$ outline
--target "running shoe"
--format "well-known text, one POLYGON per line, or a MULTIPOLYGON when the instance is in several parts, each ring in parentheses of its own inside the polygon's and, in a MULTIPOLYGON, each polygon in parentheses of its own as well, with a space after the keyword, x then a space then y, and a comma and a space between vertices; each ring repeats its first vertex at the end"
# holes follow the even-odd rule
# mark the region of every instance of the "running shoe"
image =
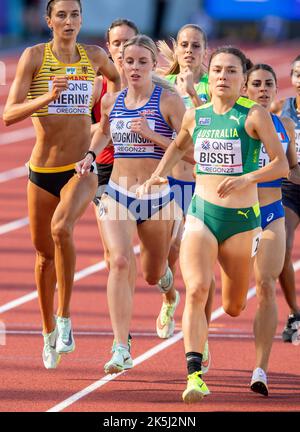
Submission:
POLYGON ((176 295, 174 303, 167 303, 163 302, 159 315, 156 321, 156 329, 158 337, 165 339, 170 337, 173 335, 175 327, 175 322, 174 317, 175 311, 178 305, 180 300, 180 296, 178 291, 176 289, 176 295))
POLYGON ((165 294, 172 288, 173 284, 173 275, 171 270, 169 266, 168 266, 165 274, 158 282, 158 287, 160 291, 161 292, 165 294))
POLYGON ((267 376, 263 369, 259 368, 256 368, 253 372, 251 381, 250 386, 250 388, 253 392, 261 394, 265 396, 268 396, 267 377, 267 376))
POLYGON ((114 350, 113 355, 110 361, 105 364, 104 369, 105 373, 110 374, 122 372, 124 370, 130 369, 133 367, 133 363, 129 350, 118 344, 116 344, 114 350))
POLYGON ((201 366, 202 374, 206 374, 208 371, 210 366, 211 358, 211 357, 208 344, 208 339, 205 343, 202 360, 201 366))
POLYGON ((282 338, 284 342, 287 342, 292 343, 295 338, 295 333, 297 338, 297 336, 299 327, 300 327, 300 313, 289 314, 288 319, 286 325, 282 333, 282 338))
POLYGON ((58 331, 56 326, 54 330, 51 333, 43 334, 44 342, 44 346, 42 356, 44 365, 46 369, 55 369, 59 363, 61 358, 61 355, 56 352, 56 347, 58 331))
MULTIPOLYGON (((131 352, 132 337, 129 333, 128 338, 128 350, 130 354, 131 352)), ((117 343, 116 342, 114 338, 111 350, 111 353, 114 353, 116 348, 117 343)))
POLYGON ((183 392, 182 397, 184 402, 187 403, 194 403, 202 400, 204 396, 205 396, 211 393, 210 392, 204 381, 201 378, 202 371, 197 371, 192 374, 188 375, 187 380, 187 387, 185 391, 183 392))
POLYGON ((65 354, 73 352, 75 349, 75 342, 73 336, 72 328, 71 323, 71 318, 57 317, 57 322, 58 334, 56 348, 56 352, 60 354, 65 354))

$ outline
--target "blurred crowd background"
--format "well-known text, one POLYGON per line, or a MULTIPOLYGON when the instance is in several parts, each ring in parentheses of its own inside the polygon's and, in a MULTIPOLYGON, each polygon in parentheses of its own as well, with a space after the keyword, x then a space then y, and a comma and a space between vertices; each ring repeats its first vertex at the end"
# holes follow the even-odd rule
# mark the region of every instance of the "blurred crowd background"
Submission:
MULTIPOLYGON (((141 30, 154 38, 167 38, 175 35, 180 27, 187 23, 195 23, 199 25, 206 31, 209 40, 222 40, 232 44, 236 42, 270 44, 300 38, 300 0, 82 0, 83 10, 83 26, 79 38, 81 42, 103 41, 106 29, 113 20, 121 17, 133 20, 141 30)), ((45 22, 45 12, 47 0, 0 0, 1 9, 0 16, 0 50, 13 48, 24 44, 42 42, 50 39, 50 34, 45 22)))

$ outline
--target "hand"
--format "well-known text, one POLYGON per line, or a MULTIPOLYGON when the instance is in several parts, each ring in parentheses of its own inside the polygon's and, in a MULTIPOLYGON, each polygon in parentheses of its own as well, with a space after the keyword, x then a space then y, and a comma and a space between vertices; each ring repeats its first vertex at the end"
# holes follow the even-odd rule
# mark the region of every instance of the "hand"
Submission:
POLYGON ((150 139, 151 135, 153 132, 151 128, 149 127, 146 116, 145 114, 142 114, 140 118, 138 118, 132 119, 131 124, 131 130, 136 133, 137 133, 143 137, 143 138, 150 139))
POLYGON ((249 185, 251 182, 250 178, 247 174, 237 177, 227 177, 218 185, 217 192, 220 198, 225 198, 231 194, 231 193, 242 189, 249 185))
POLYGON ((52 88, 51 92, 52 98, 53 101, 57 99, 59 99, 58 98, 62 92, 68 89, 68 78, 65 76, 55 76, 52 82, 52 88))
POLYGON ((136 192, 137 198, 142 198, 143 196, 144 195, 149 194, 151 191, 151 187, 155 185, 159 185, 163 184, 168 183, 168 179, 163 177, 157 176, 152 176, 147 180, 142 184, 142 185, 137 188, 136 192))
POLYGON ((85 158, 76 163, 75 167, 78 177, 81 177, 87 175, 90 171, 91 166, 93 162, 93 157, 92 155, 88 153, 85 157, 85 158))
POLYGON ((183 95, 188 94, 192 94, 195 92, 194 85, 194 81, 193 73, 190 68, 186 67, 183 71, 178 74, 177 79, 177 83, 180 90, 181 90, 183 95))

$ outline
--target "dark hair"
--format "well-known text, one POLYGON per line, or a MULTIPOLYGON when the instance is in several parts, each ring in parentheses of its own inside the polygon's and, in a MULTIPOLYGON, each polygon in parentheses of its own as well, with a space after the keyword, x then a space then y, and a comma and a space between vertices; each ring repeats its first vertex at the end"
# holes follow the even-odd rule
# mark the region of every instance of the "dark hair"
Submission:
POLYGON ((250 59, 248 59, 242 51, 235 47, 231 46, 224 46, 217 48, 211 55, 209 60, 208 71, 210 68, 210 66, 213 59, 216 55, 223 53, 227 54, 231 54, 239 58, 241 63, 243 72, 244 74, 252 67, 252 63, 250 59))
POLYGON ((254 71, 259 70, 263 70, 271 73, 275 81, 275 82, 277 86, 277 78, 275 73, 273 69, 270 65, 261 63, 260 63, 252 66, 251 69, 249 69, 247 73, 247 77, 246 86, 248 83, 248 79, 249 81, 250 76, 254 71))
POLYGON ((135 35, 139 34, 140 33, 138 28, 135 23, 127 19, 124 19, 120 18, 113 21, 106 32, 106 39, 109 44, 110 40, 110 32, 113 28, 125 25, 132 29, 135 33, 135 35))
MULTIPOLYGON (((54 4, 63 0, 49 0, 46 7, 46 14, 50 19, 51 17, 53 6, 54 4)), ((77 2, 80 8, 80 13, 82 13, 82 9, 81 0, 73 0, 77 2)))
POLYGON ((290 74, 292 76, 294 69, 294 67, 295 63, 300 61, 300 55, 298 55, 292 62, 292 68, 290 74))

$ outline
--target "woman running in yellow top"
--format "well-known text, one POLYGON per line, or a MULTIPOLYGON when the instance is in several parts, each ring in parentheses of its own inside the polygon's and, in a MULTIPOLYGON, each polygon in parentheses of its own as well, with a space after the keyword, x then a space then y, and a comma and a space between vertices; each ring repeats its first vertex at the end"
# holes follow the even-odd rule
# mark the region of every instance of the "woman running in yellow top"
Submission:
POLYGON ((75 266, 75 251, 73 241, 73 231, 75 223, 80 217, 95 194, 97 183, 97 176, 91 173, 84 178, 77 177, 75 169, 75 161, 82 158, 88 149, 91 140, 90 131, 93 85, 96 74, 101 73, 106 76, 112 89, 119 89, 120 78, 114 66, 104 51, 96 46, 78 44, 76 40, 82 23, 81 4, 80 0, 50 0, 47 5, 47 24, 53 32, 53 38, 49 43, 36 45, 25 50, 20 59, 14 81, 10 90, 3 117, 7 126, 31 116, 36 133, 36 142, 31 155, 29 164, 28 203, 31 235, 36 251, 35 275, 43 324, 44 343, 43 360, 46 368, 55 368, 60 360, 60 354, 74 351, 75 345, 72 333, 70 314, 70 302, 75 266), (56 281, 58 285, 58 300, 57 319, 54 315, 54 296, 56 281))

